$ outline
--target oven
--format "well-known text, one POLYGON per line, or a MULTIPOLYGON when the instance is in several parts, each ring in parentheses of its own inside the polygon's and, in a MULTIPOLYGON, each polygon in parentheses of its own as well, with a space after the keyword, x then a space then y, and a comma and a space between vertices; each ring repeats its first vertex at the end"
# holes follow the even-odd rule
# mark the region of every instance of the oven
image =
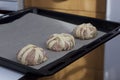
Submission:
POLYGON ((0 14, 4 14, 8 13, 12 11, 16 11, 22 9, 23 9, 23 0, 0 0, 0 14))

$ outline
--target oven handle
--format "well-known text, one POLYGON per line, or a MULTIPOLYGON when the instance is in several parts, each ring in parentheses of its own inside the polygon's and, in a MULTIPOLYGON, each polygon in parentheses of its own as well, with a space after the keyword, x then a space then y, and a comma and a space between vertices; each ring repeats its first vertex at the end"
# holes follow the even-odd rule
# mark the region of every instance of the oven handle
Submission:
POLYGON ((4 15, 0 16, 0 19, 3 19, 10 16, 9 14, 2 14, 4 15))

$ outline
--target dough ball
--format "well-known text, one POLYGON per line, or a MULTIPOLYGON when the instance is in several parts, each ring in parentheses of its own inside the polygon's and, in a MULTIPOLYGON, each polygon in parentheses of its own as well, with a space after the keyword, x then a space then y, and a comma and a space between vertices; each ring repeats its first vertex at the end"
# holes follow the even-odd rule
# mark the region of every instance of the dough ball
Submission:
POLYGON ((26 46, 21 49, 17 55, 18 62, 19 60, 20 62, 21 63, 25 65, 33 66, 41 63, 47 60, 46 54, 44 50, 41 48, 31 44, 30 44, 26 46))
POLYGON ((73 33, 74 37, 84 40, 91 39, 97 36, 97 30, 95 26, 94 26, 90 23, 84 23, 80 25, 79 25, 73 29, 73 33))
POLYGON ((47 42, 47 45, 48 49, 56 51, 63 51, 72 49, 75 45, 75 41, 73 36, 69 34, 63 33, 59 34, 55 34, 51 35, 47 42))

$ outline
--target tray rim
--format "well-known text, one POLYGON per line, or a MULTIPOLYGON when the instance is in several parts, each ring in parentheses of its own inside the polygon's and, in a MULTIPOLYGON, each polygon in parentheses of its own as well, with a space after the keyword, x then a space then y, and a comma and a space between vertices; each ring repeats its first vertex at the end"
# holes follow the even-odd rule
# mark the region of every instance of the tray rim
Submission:
MULTIPOLYGON (((105 22, 108 22, 118 24, 119 26, 117 27, 113 30, 109 32, 103 36, 94 41, 94 43, 91 43, 75 51, 72 52, 77 54, 73 55, 68 55, 68 54, 57 60, 43 67, 38 70, 32 68, 18 63, 14 62, 4 58, 0 57, 0 65, 1 65, 8 68, 24 73, 37 74, 35 75, 44 76, 48 76, 53 74, 65 67, 76 60, 85 55, 89 52, 91 51, 102 44, 106 42, 112 38, 118 35, 119 34, 120 34, 120 24, 115 22, 107 21, 105 22), (56 64, 57 65, 60 64, 61 66, 56 68, 56 64), (73 57, 71 56, 76 56, 73 58, 67 58, 69 57, 73 57), (78 55, 78 53, 80 53, 81 51, 81 54, 78 55), (92 45, 94 47, 89 47, 92 45), (65 61, 68 60, 68 62, 65 61), (10 64, 9 65, 9 66, 6 65, 10 64), (104 40, 102 40, 103 38, 104 40), (97 42, 95 42, 96 40, 97 42), (94 44, 96 43, 96 45, 94 44), (104 38, 105 36, 105 39, 104 38), (49 66, 50 65, 52 66, 49 66), (53 69, 54 68, 56 69, 53 69), (45 72, 47 73, 44 73, 45 72)), ((30 12, 35 13, 37 14, 37 10, 40 10, 48 12, 52 14, 54 13, 59 14, 73 16, 80 17, 82 16, 74 15, 66 13, 59 12, 47 10, 35 8, 27 8, 29 9, 25 9, 15 12, 13 12, 6 15, 10 15, 8 16, 7 17, 5 16, 0 17, 0 21, 3 21, 3 24, 5 20, 5 24, 7 22, 11 22, 11 19, 9 19, 15 16, 18 15, 20 16, 15 19, 15 20, 21 17, 21 16, 30 12)), ((89 17, 85 17, 90 19, 101 20, 99 19, 91 18, 89 17)), ((102 20, 100 21, 104 21, 106 20, 102 20)), ((1 23, 2 25, 2 22, 1 23)))

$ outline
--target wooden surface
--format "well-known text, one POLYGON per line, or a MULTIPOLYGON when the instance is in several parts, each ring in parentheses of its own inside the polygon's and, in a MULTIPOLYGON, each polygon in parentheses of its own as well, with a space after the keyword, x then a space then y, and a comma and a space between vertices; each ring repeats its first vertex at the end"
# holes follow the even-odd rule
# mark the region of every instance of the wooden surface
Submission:
POLYGON ((42 8, 53 9, 57 9, 72 10, 80 10, 84 11, 99 12, 105 12, 105 0, 26 0, 27 2, 26 6, 30 4, 32 6, 41 7, 42 8))
POLYGON ((105 13, 106 9, 105 5, 106 7, 106 0, 34 0, 36 1, 32 0, 25 0, 25 7, 32 7, 30 6, 35 7, 37 7, 47 9, 58 11, 71 13, 74 14, 89 16, 93 17, 97 17, 102 19, 105 18, 105 13))
MULTIPOLYGON (((89 53, 83 57, 79 59, 70 65, 53 75, 48 77, 37 79, 40 80, 103 80, 103 72, 104 56, 104 45, 101 46, 89 53)), ((92 17, 97 18, 103 19, 105 18, 106 0, 25 0, 25 8, 30 7, 36 7, 46 9, 62 12, 73 14, 79 15, 92 17)))
POLYGON ((94 17, 95 18, 104 19, 105 18, 105 14, 103 13, 97 13, 97 14, 94 12, 83 11, 77 10, 68 10, 56 9, 49 9, 47 10, 52 10, 60 12, 68 13, 82 16, 94 17))
POLYGON ((65 68, 58 72, 54 75, 47 77, 37 79, 39 80, 103 80, 103 64, 104 58, 103 60, 104 53, 103 55, 104 51, 104 47, 103 45, 101 46, 89 53, 83 57, 79 59, 65 68))

